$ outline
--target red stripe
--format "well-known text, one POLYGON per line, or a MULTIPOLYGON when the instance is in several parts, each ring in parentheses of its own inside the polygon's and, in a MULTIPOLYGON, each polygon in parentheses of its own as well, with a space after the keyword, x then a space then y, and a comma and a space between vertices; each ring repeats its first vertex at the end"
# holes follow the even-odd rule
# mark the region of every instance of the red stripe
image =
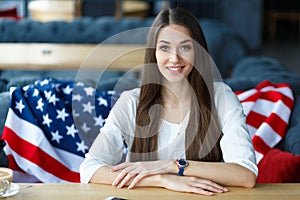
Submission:
POLYGON ((246 118, 246 122, 248 125, 252 125, 251 126, 256 128, 257 130, 260 127, 263 122, 265 122, 265 121, 267 117, 256 112, 250 111, 247 116, 246 118))
POLYGON ((262 123, 266 123, 279 135, 283 138, 285 135, 288 124, 283 120, 275 113, 272 113, 267 117, 256 112, 252 111, 247 115, 246 119, 246 123, 256 128, 257 130, 261 125, 262 123))
POLYGON ((254 135, 252 139, 253 145, 255 150, 260 153, 264 155, 271 149, 264 141, 263 139, 256 135, 254 135))
POLYGON ((10 153, 8 156, 7 154, 7 157, 9 161, 9 166, 7 166, 11 169, 16 170, 14 171, 19 171, 25 173, 17 164, 14 158, 10 153))
POLYGON ((283 138, 285 135, 288 124, 283 120, 275 113, 271 113, 268 118, 267 118, 265 122, 269 124, 275 132, 281 136, 283 138))
POLYGON ((38 147, 32 144, 15 134, 16 133, 7 127, 4 127, 3 133, 3 137, 9 144, 10 148, 29 161, 34 163, 44 170, 53 175, 63 180, 65 180, 71 182, 79 182, 80 180, 80 176, 78 172, 75 172, 71 171, 66 167, 48 154, 38 147))
POLYGON ((259 99, 262 99, 267 100, 272 102, 276 102, 281 101, 288 107, 291 109, 292 109, 294 101, 292 99, 277 91, 272 91, 262 92, 258 91, 258 92, 241 101, 242 102, 255 102, 259 99))
POLYGON ((283 88, 285 87, 290 88, 292 87, 288 84, 284 83, 273 83, 267 80, 262 82, 256 86, 256 89, 260 89, 259 90, 263 88, 271 86, 275 88, 283 88))

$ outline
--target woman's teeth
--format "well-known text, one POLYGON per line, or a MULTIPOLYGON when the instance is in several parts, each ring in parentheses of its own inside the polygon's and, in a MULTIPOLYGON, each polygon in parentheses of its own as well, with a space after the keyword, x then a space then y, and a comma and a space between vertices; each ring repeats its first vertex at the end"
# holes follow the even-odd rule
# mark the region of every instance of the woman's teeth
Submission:
POLYGON ((169 67, 169 70, 176 71, 180 70, 181 69, 183 68, 181 67, 169 67))

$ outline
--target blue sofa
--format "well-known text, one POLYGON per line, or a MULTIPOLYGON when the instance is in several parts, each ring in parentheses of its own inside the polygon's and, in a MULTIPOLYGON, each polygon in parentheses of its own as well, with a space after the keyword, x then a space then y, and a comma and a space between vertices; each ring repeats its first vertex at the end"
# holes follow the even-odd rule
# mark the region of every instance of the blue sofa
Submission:
MULTIPOLYGON (((298 97, 300 94, 300 77, 290 71, 276 60, 271 58, 259 58, 247 57, 248 53, 246 42, 232 29, 220 21, 209 19, 198 19, 201 25, 208 43, 210 53, 220 72, 225 82, 235 90, 244 90, 255 87, 259 83, 267 79, 273 82, 278 82, 289 83, 292 87, 296 101, 291 118, 286 137, 277 147, 282 150, 290 152, 295 155, 300 155, 300 117, 300 101, 298 97)), ((43 23, 27 19, 19 21, 4 19, 0 19, 0 43, 14 42, 25 43, 76 43, 87 44, 92 43, 97 44, 103 42, 118 44, 145 44, 146 34, 138 34, 116 39, 112 36, 126 30, 150 26, 154 18, 139 19, 133 18, 126 18, 118 20, 112 17, 106 17, 92 18, 86 17, 69 22, 56 21, 43 23)), ((0 115, 0 133, 1 135, 9 104, 9 88, 12 86, 23 86, 32 82, 41 77, 52 77, 57 79, 70 80, 74 80, 76 76, 76 71, 41 71, 31 72, 16 70, 2 70, 0 76, 0 100, 1 104, 0 115)), ((104 80, 97 84, 97 90, 104 90, 113 89, 120 76, 124 76, 124 72, 111 72, 107 71, 104 80)), ((136 87, 138 86, 139 80, 129 78, 124 80, 124 90, 136 87)), ((7 166, 7 161, 2 151, 1 154, 0 166, 7 166)))

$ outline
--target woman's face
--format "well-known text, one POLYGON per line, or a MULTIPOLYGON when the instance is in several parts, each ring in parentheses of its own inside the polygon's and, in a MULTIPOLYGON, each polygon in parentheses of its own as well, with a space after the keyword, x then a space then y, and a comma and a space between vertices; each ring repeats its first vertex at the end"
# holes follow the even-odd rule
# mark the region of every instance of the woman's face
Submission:
POLYGON ((187 78, 193 67, 194 59, 194 51, 193 40, 190 35, 189 30, 182 26, 173 24, 175 25, 169 25, 160 29, 157 37, 156 46, 156 55, 157 63, 158 67, 164 78, 171 82, 178 82, 183 80, 187 78))

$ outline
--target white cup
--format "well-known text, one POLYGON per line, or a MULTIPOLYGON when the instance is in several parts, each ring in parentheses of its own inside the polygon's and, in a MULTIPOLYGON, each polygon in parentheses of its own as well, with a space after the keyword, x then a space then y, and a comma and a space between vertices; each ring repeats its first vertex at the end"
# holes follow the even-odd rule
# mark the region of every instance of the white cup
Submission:
POLYGON ((0 195, 4 194, 7 190, 9 190, 12 180, 13 174, 13 170, 9 169, 10 168, 0 167, 0 195))

